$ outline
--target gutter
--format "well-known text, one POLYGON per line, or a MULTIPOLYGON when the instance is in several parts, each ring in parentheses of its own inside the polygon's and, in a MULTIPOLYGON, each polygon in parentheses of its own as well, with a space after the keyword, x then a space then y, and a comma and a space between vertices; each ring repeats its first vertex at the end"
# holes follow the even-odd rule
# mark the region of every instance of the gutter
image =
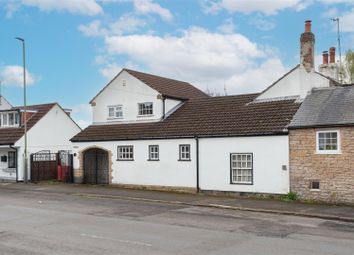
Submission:
POLYGON ((16 182, 18 182, 18 149, 14 147, 12 146, 14 145, 9 145, 10 148, 14 150, 15 150, 16 154, 16 182))
MULTIPOLYGON (((76 143, 85 142, 101 142, 122 141, 127 141, 146 140, 150 140, 171 139, 179 139, 184 138, 182 139, 194 138, 197 136, 195 135, 178 135, 176 136, 167 136, 147 137, 125 138, 120 138, 98 139, 85 140, 75 139, 70 139, 71 142, 78 142, 76 143)), ((234 135, 235 134, 225 135, 196 135, 200 138, 227 138, 248 137, 269 136, 287 136, 289 132, 285 132, 284 131, 280 132, 264 133, 246 134, 234 135)))
POLYGON ((346 123, 340 124, 342 123, 338 123, 336 124, 317 124, 305 126, 288 126, 288 130, 303 129, 320 128, 326 128, 343 127, 353 127, 354 125, 354 123, 350 123, 344 124, 346 123))

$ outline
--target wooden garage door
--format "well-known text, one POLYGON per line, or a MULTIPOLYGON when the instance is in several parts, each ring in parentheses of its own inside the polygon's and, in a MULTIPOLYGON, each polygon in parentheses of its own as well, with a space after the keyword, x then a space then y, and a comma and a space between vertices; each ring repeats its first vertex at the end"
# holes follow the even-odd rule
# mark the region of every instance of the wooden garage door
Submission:
POLYGON ((108 158, 108 154, 106 151, 99 149, 88 149, 84 154, 84 183, 93 184, 108 184, 109 182, 109 175, 108 158))

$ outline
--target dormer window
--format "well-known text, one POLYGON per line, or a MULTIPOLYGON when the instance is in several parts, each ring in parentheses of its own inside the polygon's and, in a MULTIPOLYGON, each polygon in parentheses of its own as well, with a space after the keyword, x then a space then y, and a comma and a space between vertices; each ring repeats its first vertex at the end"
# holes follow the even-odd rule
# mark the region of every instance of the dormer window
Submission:
POLYGON ((153 103, 151 102, 147 102, 145 103, 139 103, 138 106, 139 110, 138 115, 140 116, 153 115, 153 103))
POLYGON ((122 105, 115 105, 113 106, 108 106, 108 118, 110 119, 123 118, 123 109, 122 105))
POLYGON ((18 126, 19 124, 19 120, 20 116, 18 112, 8 112, 0 114, 0 126, 3 127, 11 127, 18 126))

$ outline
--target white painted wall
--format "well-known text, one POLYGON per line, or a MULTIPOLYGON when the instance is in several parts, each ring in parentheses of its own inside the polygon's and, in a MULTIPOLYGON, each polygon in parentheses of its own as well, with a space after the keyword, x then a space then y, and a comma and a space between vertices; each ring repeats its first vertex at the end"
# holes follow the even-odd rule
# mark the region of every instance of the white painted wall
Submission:
POLYGON ((209 190, 245 192, 253 192, 281 194, 286 194, 289 190, 289 172, 282 170, 282 164, 288 167, 289 161, 288 148, 288 136, 269 136, 249 137, 227 138, 205 138, 199 140, 200 166, 200 189, 209 190), (253 153, 253 185, 235 184, 230 184, 230 153, 253 153))
MULTIPOLYGON (((153 140, 98 142, 90 143, 86 142, 80 143, 73 143, 73 151, 79 155, 79 152, 84 150, 92 146, 97 146, 112 152, 113 157, 112 160, 113 164, 112 168, 113 174, 113 178, 112 182, 115 184, 153 185, 160 186, 170 186, 196 188, 196 164, 195 139, 166 139, 164 140, 153 140), (134 161, 117 161, 117 147, 123 145, 134 145, 134 161), (191 161, 179 161, 179 144, 191 144, 191 161), (159 145, 160 159, 159 161, 148 161, 148 145, 159 145)), ((79 169, 79 160, 77 156, 74 159, 74 169, 79 169)))
MULTIPOLYGON (((158 98, 159 93, 124 70, 93 100, 94 106, 92 106, 93 114, 93 124, 98 124, 122 122, 151 121, 156 121, 161 119, 163 115, 163 102, 162 98, 158 98), (138 103, 151 102, 153 103, 153 116, 138 116, 138 103), (108 106, 112 106, 115 105, 123 105, 123 118, 108 119, 108 106)), ((165 101, 167 102, 165 113, 169 109, 171 109, 180 102, 176 100, 169 99, 165 101)))
POLYGON ((280 80, 273 86, 256 98, 262 100, 275 98, 288 97, 299 96, 301 100, 306 97, 309 92, 314 88, 325 87, 329 87, 330 83, 328 79, 322 76, 317 73, 313 72, 308 73, 301 65, 286 76, 280 80))
MULTIPOLYGON (((59 106, 55 105, 48 113, 29 130, 27 135, 28 143, 28 157, 31 153, 35 153, 42 150, 49 150, 54 153, 60 150, 72 150, 72 145, 70 139, 80 131, 80 129, 75 123, 59 106)), ((23 137, 17 141, 14 146, 15 147, 19 148, 18 155, 18 179, 23 181, 24 143, 24 137, 23 137)))
MULTIPOLYGON (((269 193, 280 194, 286 194, 289 189, 289 175, 288 170, 282 170, 283 165, 288 166, 288 136, 275 136, 228 138, 203 138, 199 140, 200 188, 206 190, 245 192, 269 193), (253 173, 253 185, 242 185, 230 184, 230 153, 253 153, 253 160, 254 164, 253 173)), ((152 140, 105 142, 91 142, 73 143, 73 149, 79 156, 79 152, 93 146, 97 146, 113 152, 113 183, 120 184, 149 185, 166 186, 187 187, 196 188, 196 144, 194 139, 166 139, 164 140, 152 140), (134 145, 134 161, 116 161, 117 157, 117 146, 122 145, 134 145), (192 160, 187 162, 179 162, 179 144, 191 144, 191 152, 192 160), (159 145, 160 151, 160 161, 154 162, 148 160, 148 145, 159 145)), ((74 168, 79 169, 79 161, 77 155, 74 159, 74 168)))
POLYGON ((8 110, 12 108, 12 105, 2 96, 0 96, 0 110, 8 110))
POLYGON ((182 101, 168 98, 166 98, 165 103, 165 111, 166 115, 169 115, 170 114, 178 108, 182 103, 182 101))

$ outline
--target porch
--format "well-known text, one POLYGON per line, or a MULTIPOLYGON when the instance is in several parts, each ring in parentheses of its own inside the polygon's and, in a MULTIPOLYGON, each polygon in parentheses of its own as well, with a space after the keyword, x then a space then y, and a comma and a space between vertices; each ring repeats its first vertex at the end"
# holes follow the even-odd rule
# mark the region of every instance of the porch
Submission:
POLYGON ((17 175, 18 171, 17 170, 18 162, 17 153, 17 149, 13 147, 9 146, 2 146, 4 147, 0 147, 0 181, 17 181, 17 175))

